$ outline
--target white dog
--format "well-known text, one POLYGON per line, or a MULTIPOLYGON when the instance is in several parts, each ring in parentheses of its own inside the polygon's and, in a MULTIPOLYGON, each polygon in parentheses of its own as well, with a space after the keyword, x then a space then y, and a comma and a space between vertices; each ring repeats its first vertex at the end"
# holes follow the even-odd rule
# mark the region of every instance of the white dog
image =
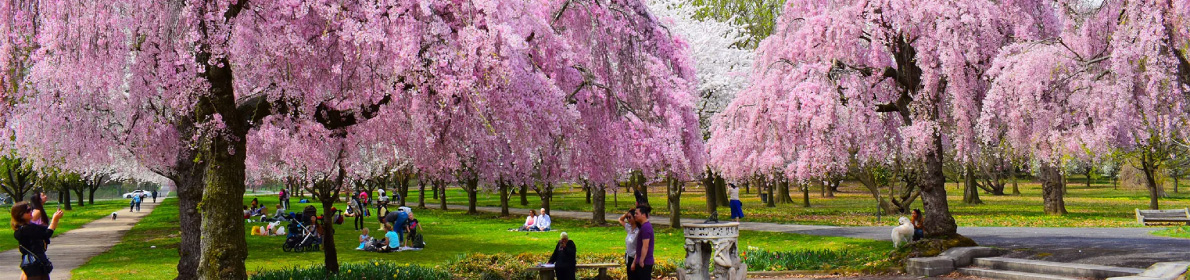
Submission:
POLYGON ((911 241, 915 230, 912 224, 910 219, 902 216, 899 220, 900 225, 894 228, 891 233, 891 237, 894 243, 894 248, 899 248, 902 243, 907 243, 911 241))
POLYGON ((111 214, 112 220, 115 220, 117 217, 117 212, 112 212, 111 214))

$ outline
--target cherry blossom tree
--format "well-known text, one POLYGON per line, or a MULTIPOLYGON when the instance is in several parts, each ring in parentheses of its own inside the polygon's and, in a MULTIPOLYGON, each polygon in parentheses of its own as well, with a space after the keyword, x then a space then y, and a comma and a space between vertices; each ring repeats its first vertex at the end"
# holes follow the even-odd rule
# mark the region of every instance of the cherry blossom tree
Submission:
POLYGON ((993 80, 979 124, 981 138, 992 143, 1006 143, 1016 148, 1018 154, 1040 160, 1047 214, 1065 214, 1059 166, 1072 159, 1089 161, 1109 157, 1117 150, 1134 155, 1137 167, 1144 171, 1151 198, 1149 208, 1157 209, 1159 195, 1154 174, 1169 157, 1169 148, 1187 138, 1188 99, 1190 95, 1190 46, 1190 1, 1059 1, 1063 29, 1059 36, 1014 44, 1004 48, 987 74, 993 80))
POLYGON ((638 1, 557 1, 545 4, 493 1, 405 1, 374 2, 220 1, 185 2, 133 1, 110 3, 59 0, 42 7, 37 61, 28 79, 38 90, 25 96, 23 138, 57 153, 90 154, 108 147, 120 147, 144 165, 176 181, 180 194, 184 217, 201 218, 201 241, 183 217, 184 248, 196 241, 201 249, 196 271, 184 266, 199 250, 181 249, 180 278, 243 279, 246 250, 239 208, 246 178, 246 151, 250 133, 265 124, 281 123, 295 131, 324 131, 330 138, 355 143, 397 143, 420 167, 440 179, 456 173, 473 182, 525 182, 541 152, 563 139, 566 155, 557 158, 593 182, 611 182, 631 169, 680 178, 699 173, 702 147, 691 94, 694 81, 684 42, 670 35, 638 1))
POLYGON ((1015 40, 1042 37, 1054 20, 1047 6, 1037 1, 791 1, 787 3, 772 35, 759 45, 752 85, 738 96, 719 119, 710 142, 712 162, 731 177, 740 178, 757 173, 797 180, 817 178, 832 172, 844 172, 849 165, 886 164, 898 158, 906 158, 910 170, 918 175, 913 183, 921 187, 926 212, 924 230, 928 236, 954 235, 957 227, 948 209, 942 170, 944 152, 953 150, 958 161, 969 161, 978 148, 973 128, 978 118, 987 85, 982 76, 1001 47, 1015 40), (901 153, 888 153, 898 147, 901 153))

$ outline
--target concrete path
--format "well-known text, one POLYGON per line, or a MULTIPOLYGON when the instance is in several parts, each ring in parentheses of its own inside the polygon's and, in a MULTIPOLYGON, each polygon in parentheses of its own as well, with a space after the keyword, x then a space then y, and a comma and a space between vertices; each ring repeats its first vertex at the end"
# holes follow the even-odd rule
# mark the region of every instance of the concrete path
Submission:
MULTIPOLYGON (((1157 262, 1190 260, 1190 239, 1173 238, 1154 236, 1149 233, 1163 227, 1129 228, 1038 228, 1016 227, 960 227, 957 232, 974 240, 981 245, 1012 250, 1007 257, 1042 259, 1049 261, 1081 263, 1124 267, 1145 268, 1157 262)), ((860 238, 890 241, 891 225, 886 227, 846 227, 788 224, 749 222, 742 222, 740 229, 746 230, 860 238)), ((560 218, 590 220, 591 212, 551 210, 553 217, 560 218)), ((650 221, 658 225, 669 225, 669 217, 655 216, 650 221)), ((477 207, 477 211, 499 213, 500 207, 477 207)), ((513 215, 528 215, 528 209, 514 209, 509 210, 513 215)), ((606 219, 613 223, 622 213, 608 213, 606 219)), ((682 223, 700 223, 701 219, 682 218, 682 223)), ((447 205, 450 210, 466 210, 467 206, 447 205)))
MULTIPOLYGON (((140 212, 130 212, 125 208, 119 211, 116 220, 112 220, 109 214, 73 230, 59 234, 51 240, 47 253, 49 259, 54 265, 54 269, 51 275, 50 279, 70 279, 72 270, 84 264, 92 258, 105 252, 121 241, 124 234, 128 231, 143 217, 149 214, 164 199, 159 197, 157 203, 152 203, 152 198, 142 203, 140 212)), ((19 248, 0 252, 0 261, 4 261, 0 268, 0 274, 7 279, 17 279, 21 272, 19 267, 20 257, 19 248)), ((69 211, 64 215, 71 215, 69 211)))

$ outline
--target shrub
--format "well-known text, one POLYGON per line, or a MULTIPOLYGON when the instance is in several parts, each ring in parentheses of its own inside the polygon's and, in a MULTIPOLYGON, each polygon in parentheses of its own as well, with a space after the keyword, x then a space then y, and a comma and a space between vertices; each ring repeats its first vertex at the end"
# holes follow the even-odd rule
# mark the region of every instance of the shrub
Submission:
MULTIPOLYGON (((445 265, 446 269, 458 277, 465 279, 506 280, 537 279, 537 272, 529 269, 539 264, 547 262, 549 258, 549 254, 535 254, 523 253, 514 255, 505 253, 493 254, 472 253, 459 256, 445 265)), ((616 263, 622 266, 608 270, 608 275, 614 279, 624 279, 626 275, 623 256, 611 253, 603 254, 579 254, 577 261, 581 263, 616 263)), ((676 262, 658 259, 654 267, 654 276, 669 275, 674 275, 677 269, 676 262)), ((592 269, 578 270, 577 278, 582 279, 594 279, 599 271, 592 269)))
POLYGON ((452 280, 452 276, 448 271, 434 267, 429 267, 416 265, 396 264, 386 261, 374 260, 370 262, 346 263, 341 265, 338 274, 328 276, 324 265, 318 265, 303 267, 294 267, 277 270, 261 271, 252 276, 251 279, 258 280, 302 280, 325 279, 414 279, 437 280, 452 280))
POLYGON ((748 271, 774 271, 797 270, 863 270, 879 265, 882 256, 864 252, 845 250, 810 250, 788 251, 770 251, 754 247, 747 247, 741 255, 742 259, 748 266, 748 271))

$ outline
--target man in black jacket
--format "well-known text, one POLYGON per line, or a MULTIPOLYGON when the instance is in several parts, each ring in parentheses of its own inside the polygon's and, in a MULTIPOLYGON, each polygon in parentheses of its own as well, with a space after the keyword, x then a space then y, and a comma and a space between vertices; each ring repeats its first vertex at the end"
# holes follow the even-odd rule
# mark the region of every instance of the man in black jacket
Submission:
POLYGON ((567 232, 561 232, 561 239, 558 243, 548 263, 555 265, 555 275, 558 280, 574 280, 576 272, 576 247, 573 241, 569 240, 567 232))

